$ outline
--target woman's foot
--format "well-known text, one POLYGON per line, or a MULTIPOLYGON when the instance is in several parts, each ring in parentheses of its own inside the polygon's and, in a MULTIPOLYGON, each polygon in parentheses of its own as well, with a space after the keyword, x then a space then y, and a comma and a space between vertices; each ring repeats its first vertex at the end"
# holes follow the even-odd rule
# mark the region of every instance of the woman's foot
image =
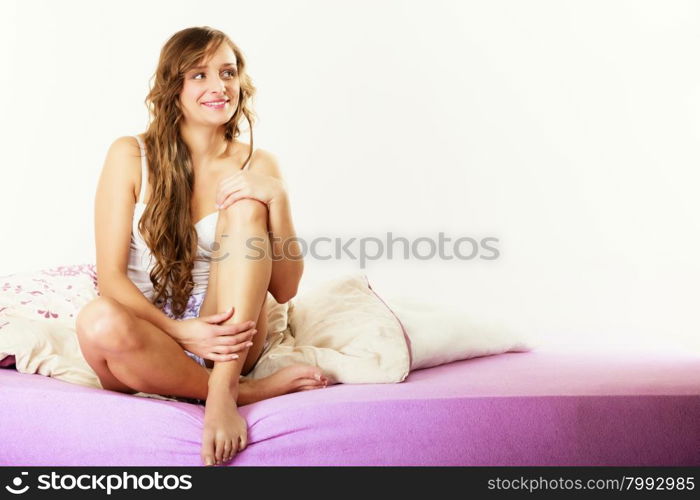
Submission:
POLYGON ((328 378, 324 376, 321 370, 314 366, 302 364, 295 364, 283 368, 265 378, 249 380, 244 379, 239 383, 238 406, 250 404, 255 402, 293 392, 323 388, 327 386, 328 378))
POLYGON ((237 453, 244 450, 247 445, 248 436, 247 423, 240 414, 229 390, 225 389, 211 389, 206 399, 201 455, 203 465, 217 465, 230 460, 237 453))

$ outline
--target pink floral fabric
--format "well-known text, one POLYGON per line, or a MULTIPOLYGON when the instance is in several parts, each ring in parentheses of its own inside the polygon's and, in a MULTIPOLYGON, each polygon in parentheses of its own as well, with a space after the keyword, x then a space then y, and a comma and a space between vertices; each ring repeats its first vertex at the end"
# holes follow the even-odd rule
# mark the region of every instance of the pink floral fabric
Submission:
MULTIPOLYGON (((55 267, 0 276, 0 335, 2 335, 2 329, 10 325, 14 318, 25 318, 40 321, 56 321, 72 327, 81 308, 98 295, 96 265, 88 263, 55 267)), ((0 351, 0 368, 11 367, 15 362, 15 356, 8 356, 0 351)))
POLYGON ((74 325, 75 317, 84 304, 98 296, 96 266, 92 264, 77 264, 26 272, 21 272, 0 277, 0 329, 8 323, 10 314, 21 314, 25 317, 33 317, 37 319, 56 320, 74 325))

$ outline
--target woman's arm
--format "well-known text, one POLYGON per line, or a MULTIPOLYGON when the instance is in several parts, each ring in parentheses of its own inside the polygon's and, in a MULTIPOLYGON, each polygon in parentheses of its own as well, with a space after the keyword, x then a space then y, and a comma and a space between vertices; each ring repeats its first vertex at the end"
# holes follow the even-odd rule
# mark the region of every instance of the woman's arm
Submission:
POLYGON ((271 233, 271 243, 273 259, 269 290, 279 304, 287 302, 295 296, 303 273, 304 265, 301 249, 297 241, 291 214, 291 208, 286 190, 279 198, 272 201, 269 206, 269 229, 271 233))
POLYGON ((133 311, 136 316, 149 321, 175 338, 175 327, 176 322, 151 303, 127 276, 128 255, 130 246, 131 230, 136 199, 134 195, 137 176, 140 176, 140 151, 136 138, 125 136, 115 140, 110 147, 100 176, 95 198, 95 242, 96 246, 98 287, 100 295, 113 298, 133 311))
POLYGON ((287 302, 296 295, 299 283, 303 273, 304 266, 302 252, 296 236, 291 214, 291 207, 285 182, 275 155, 265 150, 259 149, 255 169, 261 173, 278 179, 283 188, 273 197, 268 206, 268 227, 271 234, 272 268, 269 290, 277 302, 281 304, 287 302))

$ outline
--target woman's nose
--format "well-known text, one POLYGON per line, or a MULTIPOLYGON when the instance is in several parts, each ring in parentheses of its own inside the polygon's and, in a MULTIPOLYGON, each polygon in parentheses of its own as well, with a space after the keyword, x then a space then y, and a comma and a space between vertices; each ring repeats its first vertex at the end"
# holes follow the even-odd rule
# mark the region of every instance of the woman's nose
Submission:
POLYGON ((223 93, 226 89, 226 81, 220 77, 217 77, 215 88, 215 90, 217 90, 223 93))

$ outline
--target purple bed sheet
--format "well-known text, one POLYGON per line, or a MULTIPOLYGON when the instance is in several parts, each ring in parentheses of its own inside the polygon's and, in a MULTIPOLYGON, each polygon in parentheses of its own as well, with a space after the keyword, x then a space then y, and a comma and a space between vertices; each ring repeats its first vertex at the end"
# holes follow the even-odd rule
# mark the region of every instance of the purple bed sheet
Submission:
MULTIPOLYGON (((325 389, 289 394, 239 408, 249 424, 249 447, 226 465, 474 465, 523 466, 542 465, 649 466, 700 465, 700 355, 679 351, 568 348, 560 347, 476 358, 414 372, 401 384, 336 385, 325 389)), ((0 369, 0 465, 161 465, 195 466, 200 465, 200 444, 204 407, 193 404, 144 398, 77 386, 39 375, 21 374, 12 369, 0 369)))

